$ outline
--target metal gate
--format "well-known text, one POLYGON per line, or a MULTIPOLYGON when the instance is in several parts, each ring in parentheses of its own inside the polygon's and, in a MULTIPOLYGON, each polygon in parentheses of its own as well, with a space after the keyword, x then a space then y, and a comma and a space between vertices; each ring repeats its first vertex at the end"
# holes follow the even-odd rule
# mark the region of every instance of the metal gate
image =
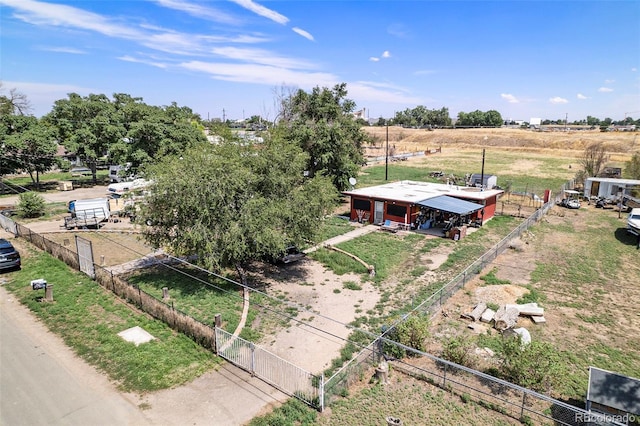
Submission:
POLYGON ((287 394, 293 396, 314 407, 322 410, 323 401, 322 392, 324 377, 315 375, 283 359, 252 343, 216 327, 215 331, 216 341, 216 353, 233 364, 245 370, 287 394))
POLYGON ((92 278, 95 278, 95 274, 93 254, 91 241, 83 238, 76 235, 75 237, 76 241, 76 245, 80 270, 92 278))

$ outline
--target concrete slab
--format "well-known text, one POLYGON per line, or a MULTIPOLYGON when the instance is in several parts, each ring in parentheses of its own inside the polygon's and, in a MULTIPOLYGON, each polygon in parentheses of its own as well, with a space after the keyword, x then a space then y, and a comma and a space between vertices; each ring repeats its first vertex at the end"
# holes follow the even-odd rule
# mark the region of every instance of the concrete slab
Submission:
POLYGON ((146 343, 155 339, 156 338, 139 326, 136 326, 118 333, 118 336, 122 337, 125 341, 131 342, 138 346, 141 344, 146 343))

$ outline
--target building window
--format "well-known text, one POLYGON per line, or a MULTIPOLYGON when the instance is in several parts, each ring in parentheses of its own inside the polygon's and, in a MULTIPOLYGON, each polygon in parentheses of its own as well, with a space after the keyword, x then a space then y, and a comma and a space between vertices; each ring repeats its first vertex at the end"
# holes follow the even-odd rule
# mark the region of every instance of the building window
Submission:
POLYGON ((395 205, 391 204, 387 204, 387 214, 390 215, 395 216, 402 217, 406 216, 407 210, 406 206, 395 205))
POLYGON ((371 203, 369 200, 355 199, 353 201, 353 209, 358 210, 370 211, 371 209, 371 203))

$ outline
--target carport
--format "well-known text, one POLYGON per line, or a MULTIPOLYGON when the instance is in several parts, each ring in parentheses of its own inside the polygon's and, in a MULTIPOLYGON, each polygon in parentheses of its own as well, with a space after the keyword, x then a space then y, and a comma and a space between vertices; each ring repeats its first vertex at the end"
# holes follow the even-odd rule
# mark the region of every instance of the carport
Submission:
POLYGON ((472 223, 482 225, 482 215, 483 205, 474 203, 468 201, 445 195, 441 195, 415 203, 421 208, 415 224, 417 229, 428 229, 438 227, 443 227, 443 233, 454 227, 472 223))

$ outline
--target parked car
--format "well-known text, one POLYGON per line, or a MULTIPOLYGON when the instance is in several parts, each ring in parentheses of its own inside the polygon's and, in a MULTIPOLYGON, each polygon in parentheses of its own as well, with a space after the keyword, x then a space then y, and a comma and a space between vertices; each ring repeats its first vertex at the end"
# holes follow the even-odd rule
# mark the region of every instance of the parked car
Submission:
POLYGON ((295 262, 300 260, 304 258, 306 254, 298 249, 295 245, 291 245, 286 248, 284 252, 277 256, 266 259, 271 263, 276 264, 287 264, 295 262))
POLYGON ((21 265, 21 258, 19 253, 11 243, 5 239, 0 239, 0 270, 20 269, 21 265))

